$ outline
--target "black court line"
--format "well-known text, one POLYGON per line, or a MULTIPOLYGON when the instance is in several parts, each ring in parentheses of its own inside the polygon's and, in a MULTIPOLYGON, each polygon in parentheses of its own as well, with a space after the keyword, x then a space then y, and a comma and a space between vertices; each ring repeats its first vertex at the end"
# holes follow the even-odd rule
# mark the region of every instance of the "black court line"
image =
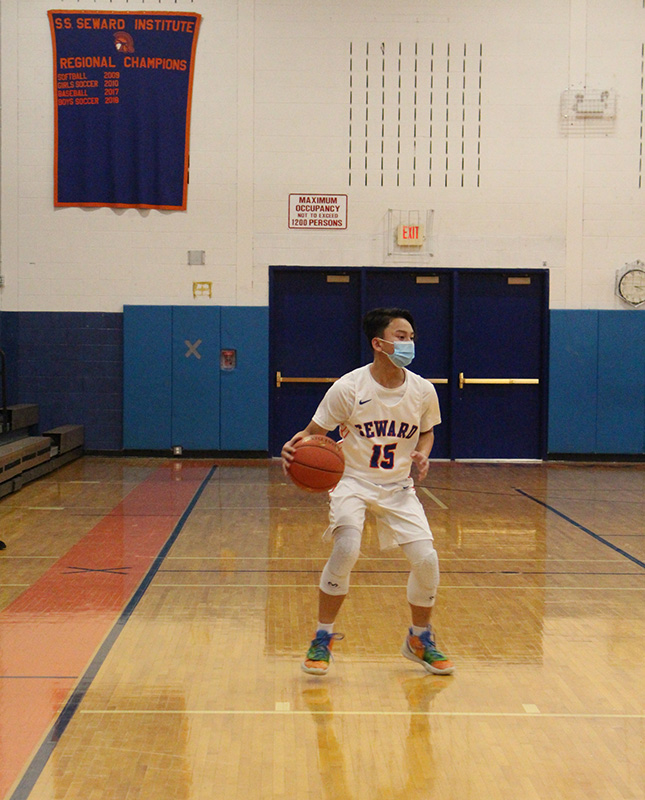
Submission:
POLYGON ((9 800, 26 800, 34 787, 61 737, 87 692, 113 646, 145 593, 182 529, 217 467, 213 466, 200 485, 196 493, 178 521, 175 527, 129 602, 110 631, 64 707, 53 724, 9 800))
POLYGON ((424 486, 420 484, 418 488, 425 488, 429 490, 450 493, 460 493, 476 495, 507 496, 512 496, 513 492, 511 488, 504 490, 497 491, 487 490, 476 490, 468 488, 440 487, 434 487, 424 486))
POLYGON ((90 573, 100 573, 120 575, 126 575, 128 570, 129 570, 133 567, 129 566, 108 568, 90 568, 73 566, 69 566, 67 572, 61 573, 67 575, 74 574, 74 575, 90 573))
MULTIPOLYGON (((502 574, 525 575, 640 575, 636 573, 618 571, 585 571, 527 570, 444 570, 440 574, 465 575, 493 575, 502 574)), ((282 574, 320 574, 320 569, 304 570, 221 570, 212 569, 208 570, 160 570, 160 574, 178 573, 232 575, 257 574, 275 575, 282 574)), ((352 570, 352 575, 366 574, 371 575, 409 575, 409 570, 352 570)), ((216 588, 226 588, 224 587, 212 587, 216 588)))
MULTIPOLYGON (((441 569, 441 575, 495 575, 502 574, 525 575, 634 575, 640 576, 640 573, 617 571, 587 571, 523 570, 445 570, 441 569)), ((205 569, 201 570, 159 570, 159 574, 206 574, 229 575, 260 574, 270 575, 285 574, 319 574, 321 570, 315 568, 308 570, 274 570, 254 569, 232 570, 205 569)), ((409 569, 405 570, 352 570, 352 575, 368 574, 373 575, 409 575, 409 569)), ((229 588, 226 586, 213 586, 210 588, 229 588)), ((164 588, 172 588, 172 584, 165 584, 164 588)))
POLYGON ((645 570, 645 562, 639 559, 588 528, 584 526, 562 512, 522 490, 516 487, 515 491, 534 502, 542 506, 601 543, 634 563, 645 570))

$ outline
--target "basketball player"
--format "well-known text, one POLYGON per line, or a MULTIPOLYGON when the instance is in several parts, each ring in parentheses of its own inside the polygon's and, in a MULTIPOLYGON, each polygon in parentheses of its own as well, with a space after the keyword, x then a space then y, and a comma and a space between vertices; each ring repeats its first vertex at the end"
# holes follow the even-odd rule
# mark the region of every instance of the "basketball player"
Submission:
POLYGON ((367 313, 363 320, 363 329, 373 350, 372 363, 347 373, 330 387, 308 425, 283 445, 282 456, 285 472, 293 457, 294 445, 299 439, 312 434, 323 435, 340 425, 345 465, 343 477, 330 494, 329 526, 322 539, 333 543, 332 552, 320 578, 317 630, 301 667, 306 673, 325 675, 329 668, 333 641, 344 637, 334 631, 335 620, 349 589, 350 575, 359 555, 366 508, 375 513, 381 550, 399 545, 412 566, 406 590, 412 623, 400 652, 433 674, 446 675, 454 672, 454 665, 437 648, 429 623, 439 583, 438 559, 429 525, 410 476, 413 463, 421 481, 428 473, 428 459, 434 440, 433 427, 441 422, 438 400, 433 384, 405 368, 414 358, 415 323, 409 311, 398 308, 378 308, 367 313))

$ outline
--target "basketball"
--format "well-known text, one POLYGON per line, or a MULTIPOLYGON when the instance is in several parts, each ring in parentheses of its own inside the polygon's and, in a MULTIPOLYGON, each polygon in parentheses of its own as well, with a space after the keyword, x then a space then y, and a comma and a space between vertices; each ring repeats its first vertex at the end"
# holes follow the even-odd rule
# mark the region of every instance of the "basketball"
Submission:
POLYGON ((299 488, 312 492, 321 492, 330 490, 339 482, 344 470, 344 458, 341 448, 338 443, 326 436, 318 435, 312 435, 303 438, 294 445, 295 449, 294 458, 289 467, 288 472, 291 479, 299 488))

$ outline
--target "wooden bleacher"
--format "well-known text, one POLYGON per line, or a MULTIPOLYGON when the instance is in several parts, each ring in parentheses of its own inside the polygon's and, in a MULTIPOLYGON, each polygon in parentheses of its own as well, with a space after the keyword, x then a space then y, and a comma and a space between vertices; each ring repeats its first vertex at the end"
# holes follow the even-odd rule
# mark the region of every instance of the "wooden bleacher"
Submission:
POLYGON ((84 429, 82 425, 65 425, 46 431, 39 435, 32 434, 39 422, 39 413, 38 406, 34 404, 20 404, 4 407, 0 412, 2 423, 0 435, 0 498, 17 491, 25 484, 50 472, 83 455, 84 439, 84 429))

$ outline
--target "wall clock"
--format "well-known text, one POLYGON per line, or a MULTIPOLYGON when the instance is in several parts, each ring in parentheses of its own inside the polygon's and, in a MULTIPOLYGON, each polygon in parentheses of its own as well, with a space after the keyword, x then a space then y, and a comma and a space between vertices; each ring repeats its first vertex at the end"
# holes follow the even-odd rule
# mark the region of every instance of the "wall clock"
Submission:
POLYGON ((645 263, 637 261, 626 265, 623 269, 618 271, 616 277, 616 294, 625 302, 634 307, 637 307, 645 303, 645 263))

